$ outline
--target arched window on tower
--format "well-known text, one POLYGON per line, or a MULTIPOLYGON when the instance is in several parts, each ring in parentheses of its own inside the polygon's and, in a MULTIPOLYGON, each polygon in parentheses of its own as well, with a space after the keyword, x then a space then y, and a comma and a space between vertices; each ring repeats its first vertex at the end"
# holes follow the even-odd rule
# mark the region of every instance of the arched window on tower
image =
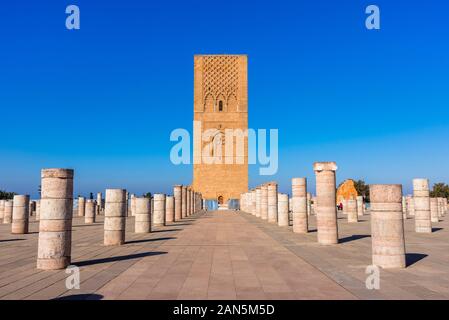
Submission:
POLYGON ((220 100, 219 102, 218 111, 221 112, 223 111, 223 101, 220 100))

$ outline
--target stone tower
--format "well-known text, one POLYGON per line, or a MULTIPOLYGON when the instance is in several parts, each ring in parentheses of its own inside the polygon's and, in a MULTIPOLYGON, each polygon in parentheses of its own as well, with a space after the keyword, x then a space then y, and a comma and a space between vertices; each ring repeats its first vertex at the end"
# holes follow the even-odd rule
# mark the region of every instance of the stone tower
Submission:
POLYGON ((201 192, 203 197, 208 200, 216 200, 220 203, 226 204, 228 199, 239 199, 241 193, 247 192, 248 186, 248 147, 247 140, 248 118, 247 67, 247 55, 196 55, 194 59, 194 153, 193 186, 194 190, 201 192))

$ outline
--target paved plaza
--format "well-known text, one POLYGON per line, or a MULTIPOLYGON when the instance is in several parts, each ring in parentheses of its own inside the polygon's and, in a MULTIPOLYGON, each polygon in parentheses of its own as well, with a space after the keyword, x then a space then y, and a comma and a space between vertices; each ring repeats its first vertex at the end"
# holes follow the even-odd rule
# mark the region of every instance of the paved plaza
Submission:
POLYGON ((103 245, 103 216, 98 216, 95 224, 84 224, 84 217, 75 217, 73 221, 72 242, 72 264, 80 267, 81 284, 79 290, 67 290, 65 283, 68 276, 64 270, 46 271, 36 269, 38 230, 38 222, 31 218, 29 235, 11 235, 9 224, 0 224, 0 299, 449 299, 449 227, 447 218, 435 225, 432 234, 414 233, 414 219, 407 219, 405 226, 407 269, 381 270, 380 290, 368 290, 365 285, 366 278, 365 269, 371 262, 370 216, 365 214, 358 223, 348 224, 345 216, 339 214, 339 245, 321 246, 316 241, 315 215, 310 217, 309 235, 293 234, 291 227, 278 227, 244 212, 232 211, 215 211, 211 212, 200 212, 181 221, 155 228, 152 233, 134 234, 134 217, 127 217, 126 241, 125 245, 108 247, 103 245))

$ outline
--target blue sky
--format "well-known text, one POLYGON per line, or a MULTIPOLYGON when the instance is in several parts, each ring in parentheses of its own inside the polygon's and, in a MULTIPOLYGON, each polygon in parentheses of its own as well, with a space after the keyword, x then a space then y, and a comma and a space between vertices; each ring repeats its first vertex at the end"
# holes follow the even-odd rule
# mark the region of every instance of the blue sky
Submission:
POLYGON ((405 192, 410 192, 412 177, 428 177, 432 183, 449 180, 449 49, 447 15, 449 4, 445 1, 322 1, 188 1, 84 1, 40 1, 5 2, 0 9, 0 133, 0 189, 37 196, 41 167, 70 167, 75 169, 75 193, 85 195, 112 187, 123 187, 135 193, 152 192, 170 192, 174 183, 190 183, 192 171, 191 166, 173 166, 170 161, 170 132, 176 128, 192 129, 193 89, 193 54, 232 53, 247 54, 249 61, 249 125, 253 128, 279 128, 279 171, 275 177, 258 176, 258 166, 250 166, 250 186, 269 180, 278 180, 284 193, 290 191, 290 177, 308 176, 310 191, 314 190, 313 161, 336 161, 339 167, 336 178, 339 182, 347 178, 363 179, 368 183, 403 183, 405 192), (370 31, 365 28, 365 8, 370 4, 379 5, 381 12, 381 31, 370 31), (70 4, 79 5, 81 12, 81 30, 70 31, 65 28, 65 7, 70 4))

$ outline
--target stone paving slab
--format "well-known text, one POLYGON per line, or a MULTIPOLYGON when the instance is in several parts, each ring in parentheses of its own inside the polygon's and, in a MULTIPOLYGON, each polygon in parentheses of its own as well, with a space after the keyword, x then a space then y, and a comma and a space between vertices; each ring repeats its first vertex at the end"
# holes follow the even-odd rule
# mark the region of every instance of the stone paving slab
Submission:
POLYGON ((10 235, 10 225, 0 224, 0 299, 233 299, 449 299, 449 228, 447 219, 437 224, 432 234, 418 234, 414 232, 414 219, 408 219, 405 223, 408 268, 401 270, 381 270, 380 290, 367 290, 365 284, 366 277, 365 270, 371 263, 371 247, 369 215, 364 216, 358 224, 348 224, 344 215, 339 215, 339 245, 321 246, 316 243, 315 216, 310 217, 309 233, 305 235, 293 234, 291 227, 278 227, 244 212, 228 211, 203 212, 167 226, 155 228, 151 234, 134 234, 134 221, 132 217, 127 219, 126 244, 116 247, 103 246, 103 217, 99 216, 96 224, 85 225, 83 218, 74 217, 73 229, 72 263, 80 268, 81 285, 79 290, 68 290, 64 284, 68 275, 63 271, 42 271, 36 269, 38 223, 32 218, 30 225, 30 233, 26 235, 10 235))

